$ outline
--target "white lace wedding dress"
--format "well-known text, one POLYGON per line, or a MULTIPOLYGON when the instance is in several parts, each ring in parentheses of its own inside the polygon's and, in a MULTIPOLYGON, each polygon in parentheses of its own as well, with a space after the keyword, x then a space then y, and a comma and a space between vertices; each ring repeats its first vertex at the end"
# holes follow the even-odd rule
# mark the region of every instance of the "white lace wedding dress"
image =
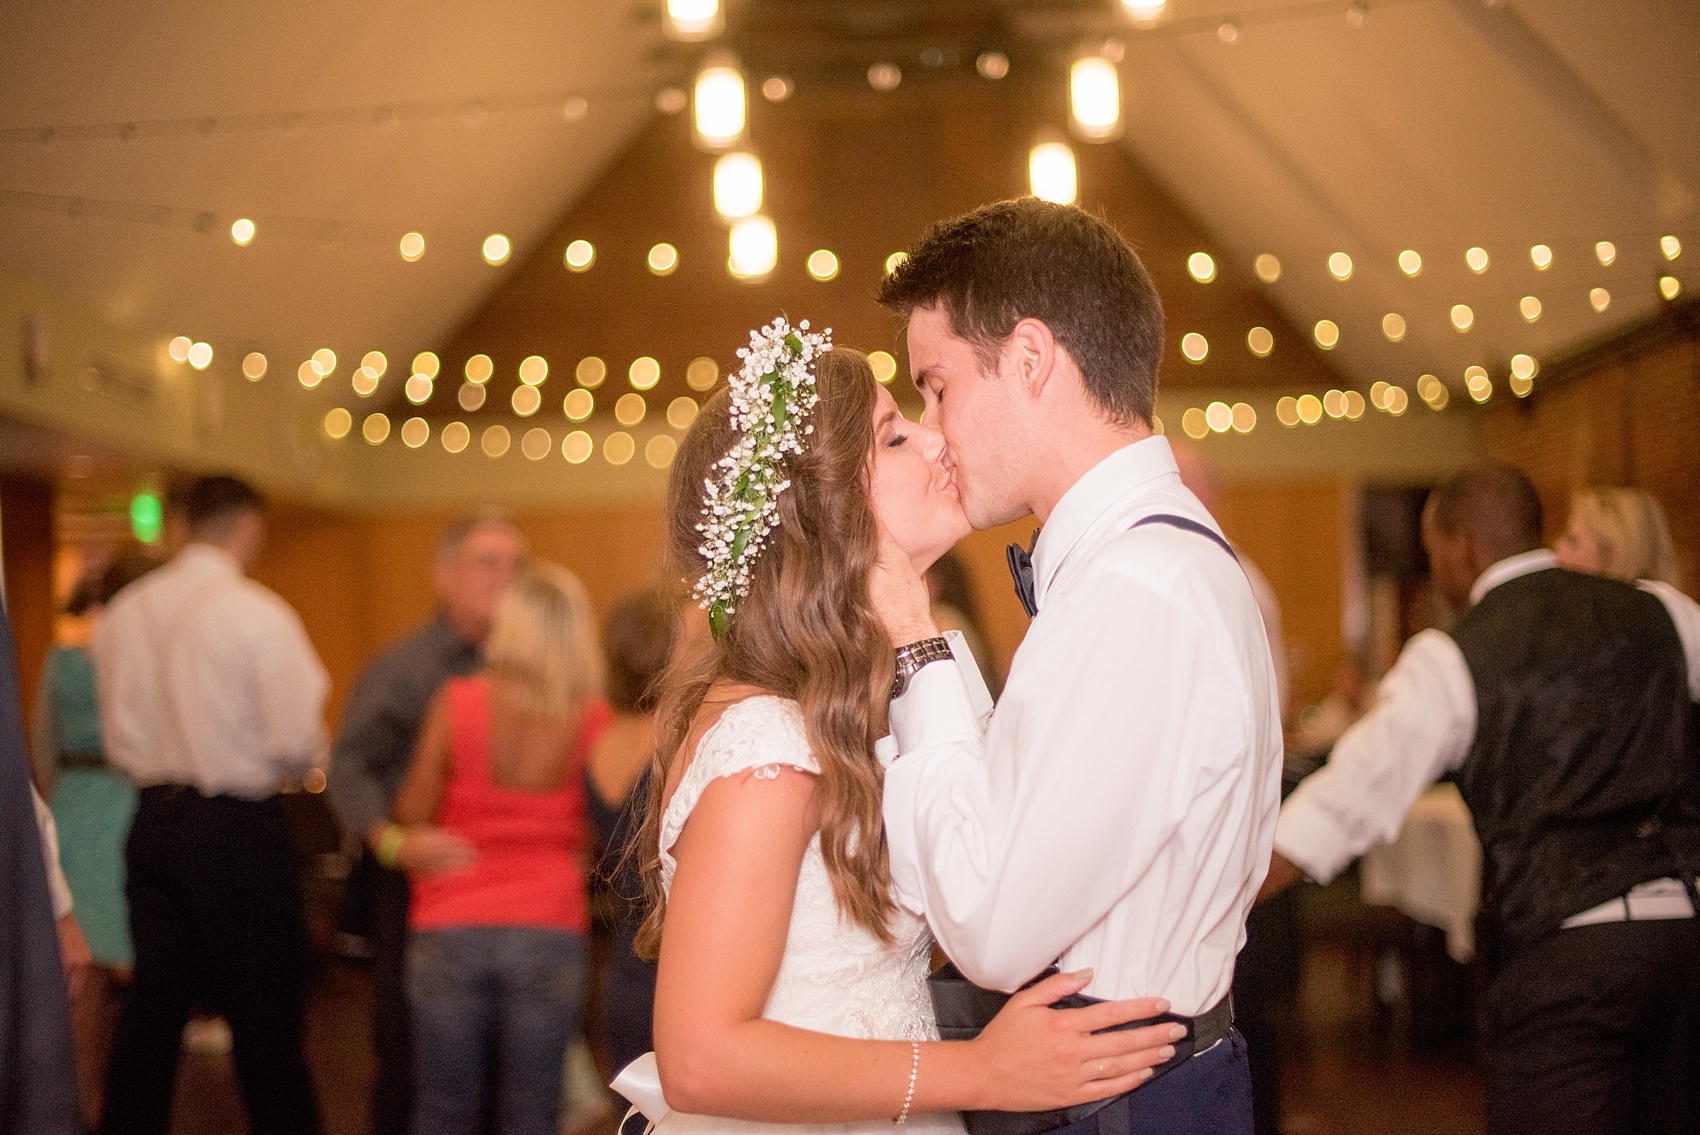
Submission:
MULTIPOLYGON (((894 942, 888 946, 840 915, 816 836, 803 859, 782 962, 763 1013, 764 1018, 807 1029, 853 1038, 896 1040, 935 1040, 938 1034, 926 985, 931 941, 924 922, 900 910, 893 921, 894 942)), ((707 785, 719 778, 751 771, 758 777, 775 778, 783 765, 818 775, 819 767, 809 748, 802 713, 793 700, 761 695, 732 705, 702 738, 665 811, 660 826, 660 855, 663 887, 669 890, 676 864, 670 852, 707 785)), ((842 1124, 772 1124, 666 1111, 656 1092, 652 1053, 614 1083, 655 1122, 655 1135, 774 1135, 792 1132, 811 1135, 892 1135, 890 1119, 842 1124)), ((957 1113, 910 1116, 907 1127, 916 1135, 962 1135, 957 1113)), ((901 1101, 902 1084, 893 1083, 893 1113, 901 1101)))

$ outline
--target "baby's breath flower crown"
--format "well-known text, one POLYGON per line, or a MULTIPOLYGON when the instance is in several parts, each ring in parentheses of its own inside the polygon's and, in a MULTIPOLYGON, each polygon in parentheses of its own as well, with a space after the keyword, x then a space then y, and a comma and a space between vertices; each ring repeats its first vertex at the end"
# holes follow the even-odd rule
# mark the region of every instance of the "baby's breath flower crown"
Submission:
POLYGON ((803 439, 814 431, 807 419, 819 400, 810 362, 831 349, 830 330, 810 333, 807 319, 793 329, 783 314, 770 325, 751 333, 749 346, 737 352, 743 363, 739 373, 730 379, 730 424, 741 435, 731 451, 716 463, 715 472, 705 480, 704 519, 696 528, 704 536, 699 551, 708 566, 693 592, 708 614, 714 638, 723 636, 740 601, 750 589, 752 568, 777 520, 777 498, 790 484, 784 469, 786 455, 803 453, 803 439))

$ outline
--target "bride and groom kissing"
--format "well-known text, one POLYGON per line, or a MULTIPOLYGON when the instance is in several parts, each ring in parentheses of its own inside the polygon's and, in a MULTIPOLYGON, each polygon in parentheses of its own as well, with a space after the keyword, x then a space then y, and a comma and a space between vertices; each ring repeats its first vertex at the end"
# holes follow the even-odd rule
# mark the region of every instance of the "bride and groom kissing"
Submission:
POLYGON ((879 301, 906 319, 909 364, 925 405, 920 422, 907 421, 861 355, 782 319, 752 335, 741 372, 705 406, 676 457, 668 493, 670 555, 708 612, 709 628, 669 669, 659 715, 651 799, 638 851, 651 909, 639 943, 659 956, 653 1052, 615 1082, 664 1135, 873 1132, 895 1123, 937 1134, 1008 1135, 1251 1131, 1250 1078, 1228 995, 1245 919, 1269 861, 1282 756, 1270 649, 1248 582, 1208 513, 1181 484, 1167 442, 1151 430, 1163 328, 1160 300, 1138 256, 1110 225, 1080 209, 1027 198, 990 205, 934 227, 883 285, 879 301), (961 641, 932 624, 923 572, 968 532, 1031 514, 1044 526, 1031 548, 1009 554, 1031 622, 996 709, 961 641), (954 964, 928 977, 934 942, 954 964))

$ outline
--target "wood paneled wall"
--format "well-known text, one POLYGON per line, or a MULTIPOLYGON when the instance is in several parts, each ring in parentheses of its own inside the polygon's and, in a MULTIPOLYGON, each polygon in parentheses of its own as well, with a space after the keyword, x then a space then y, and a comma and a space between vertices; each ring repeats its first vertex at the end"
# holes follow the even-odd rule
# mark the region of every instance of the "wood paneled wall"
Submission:
POLYGON ((1479 435, 1484 453, 1518 465, 1532 477, 1543 498, 1548 540, 1563 530, 1572 492, 1586 486, 1630 486, 1644 489, 1660 501, 1667 514, 1689 593, 1700 587, 1700 308, 1692 304, 1576 360, 1548 384, 1540 382, 1529 402, 1502 404, 1484 417, 1479 435))
MULTIPOLYGON (((437 538, 456 514, 439 512, 377 516, 340 514, 296 509, 279 511, 270 518, 268 540, 254 571, 255 578, 275 590, 300 613, 309 635, 332 677, 331 721, 338 719, 354 680, 373 655, 429 617, 435 605, 431 576, 437 538)), ((605 615, 620 599, 657 581, 663 541, 660 507, 515 514, 514 519, 528 539, 533 555, 568 567, 584 581, 599 615, 605 615)))

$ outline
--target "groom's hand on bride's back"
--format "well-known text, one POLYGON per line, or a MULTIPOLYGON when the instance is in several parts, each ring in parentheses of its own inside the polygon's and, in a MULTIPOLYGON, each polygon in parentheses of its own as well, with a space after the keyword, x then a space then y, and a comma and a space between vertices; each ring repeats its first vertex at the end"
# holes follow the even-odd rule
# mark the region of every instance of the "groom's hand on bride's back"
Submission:
POLYGON ((977 1057, 985 1062, 988 1098, 978 1110, 1029 1111, 1049 1110, 1106 1098, 1132 1090, 1152 1075, 1151 1069, 1174 1056, 1173 1043, 1186 1035, 1185 1027, 1169 1022, 1111 1032, 1102 1031, 1132 1021, 1152 1018, 1168 1010, 1168 1002, 1155 998, 1108 1001, 1072 1009, 1051 1009, 1052 1004, 1085 988, 1091 971, 1057 974, 1015 994, 972 1044, 978 1048, 977 1057))

